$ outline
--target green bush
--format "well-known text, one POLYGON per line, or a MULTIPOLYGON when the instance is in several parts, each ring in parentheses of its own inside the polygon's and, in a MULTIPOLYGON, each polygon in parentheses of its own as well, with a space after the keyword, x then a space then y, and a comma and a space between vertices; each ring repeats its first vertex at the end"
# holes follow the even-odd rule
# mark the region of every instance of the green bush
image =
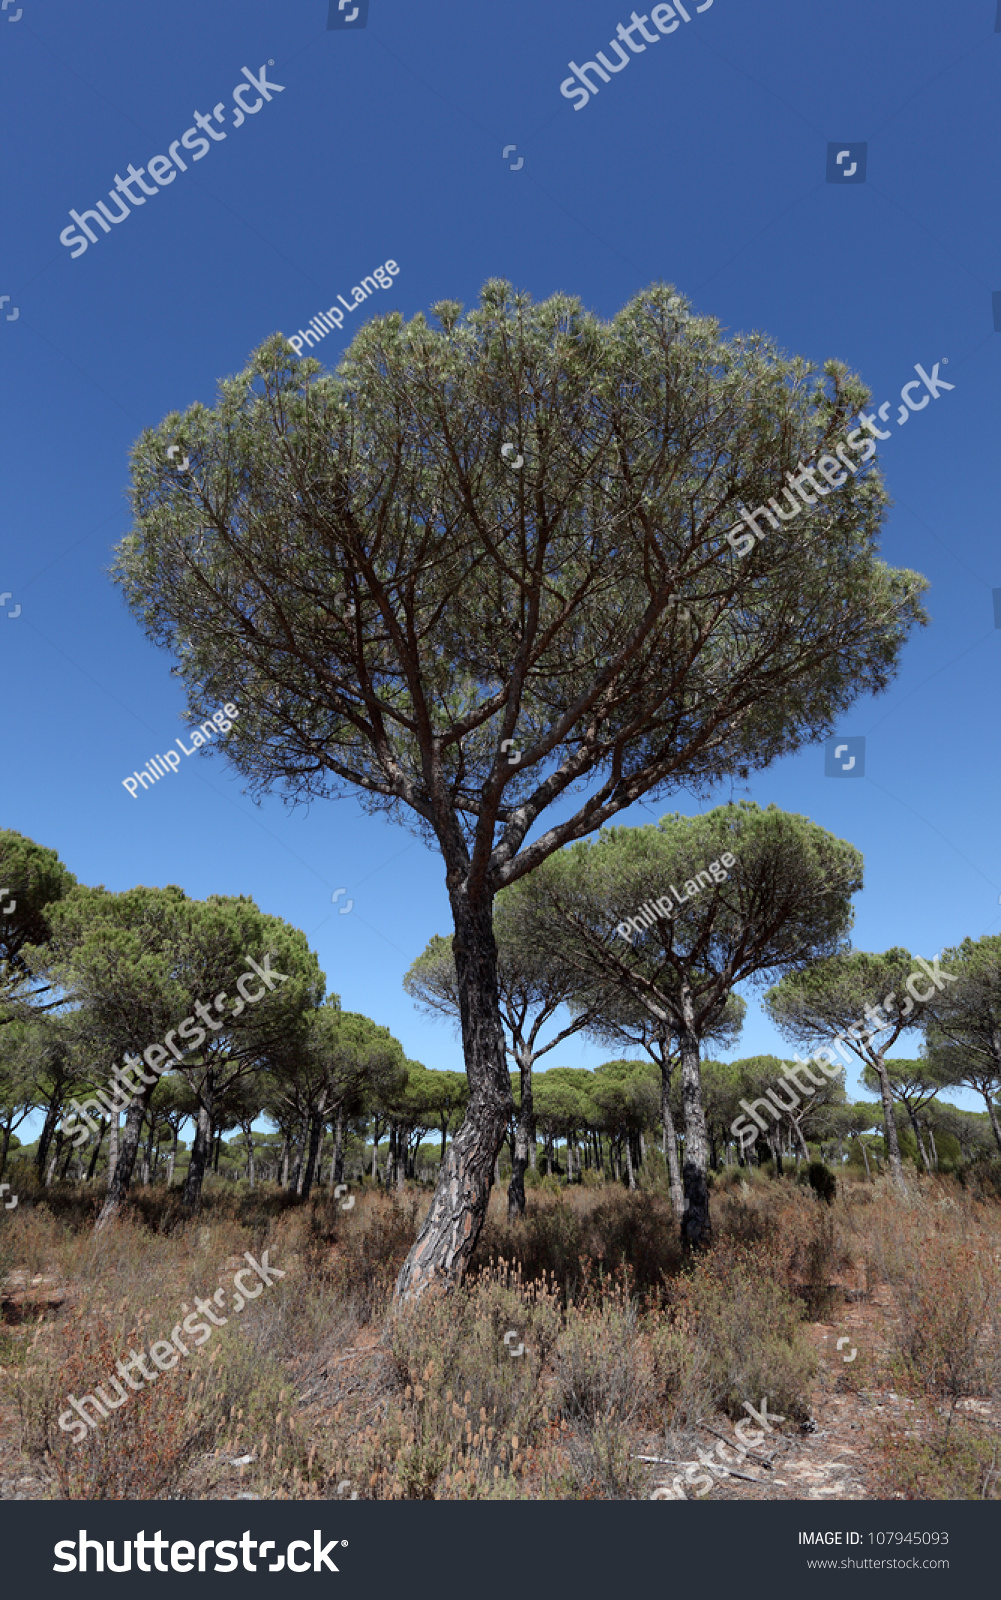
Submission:
POLYGON ((818 1161, 810 1162, 808 1173, 808 1181, 818 1199, 825 1201, 829 1205, 833 1204, 837 1194, 837 1179, 824 1162, 818 1161))

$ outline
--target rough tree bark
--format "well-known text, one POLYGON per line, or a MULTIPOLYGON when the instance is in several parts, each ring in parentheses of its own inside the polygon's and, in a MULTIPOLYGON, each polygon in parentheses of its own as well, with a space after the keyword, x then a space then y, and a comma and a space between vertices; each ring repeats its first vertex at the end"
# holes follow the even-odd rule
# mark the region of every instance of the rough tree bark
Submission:
POLYGON ((211 1154, 212 1140, 211 1114, 206 1105, 200 1104, 197 1113, 195 1135, 181 1201, 185 1207, 194 1208, 199 1202, 205 1172, 211 1154))
POLYGON ((100 1230, 118 1213, 128 1193, 138 1152, 142 1127, 154 1084, 144 1085, 142 1093, 133 1098, 127 1109, 124 1129, 120 1134, 117 1129, 118 1113, 112 1116, 111 1137, 113 1142, 109 1147, 109 1188, 95 1227, 100 1230), (117 1155, 112 1167, 110 1163, 113 1155, 117 1155))
POLYGON ((677 1137, 670 1102, 671 1078, 671 1066, 666 1040, 662 1046, 661 1061, 661 1114, 664 1152, 668 1168, 672 1207, 676 1220, 680 1221, 684 1213, 684 1194, 678 1158, 677 1137))
MULTIPOLYGON (((698 1039, 687 1024, 679 1034, 682 1076, 682 1097, 685 1133, 683 1177, 684 1207, 681 1230, 682 1242, 687 1250, 703 1250, 711 1244, 712 1235, 707 1175, 708 1169, 708 1141, 701 1085, 698 1039)), ((685 994, 682 1003, 687 1013, 691 1011, 691 999, 685 994)))
MULTIPOLYGON (((95 1142, 85 1181, 90 1183, 93 1179, 103 1141, 108 1125, 108 1118, 101 1117, 100 1130, 95 1142)), ((0 1175, 2 1175, 2 1166, 0 1166, 0 1175)))
POLYGON ((470 1095, 466 1115, 446 1154, 445 1163, 428 1212, 396 1283, 396 1303, 411 1303, 435 1283, 450 1286, 461 1281, 485 1218, 495 1161, 514 1107, 498 1004, 496 947, 493 934, 491 897, 484 891, 477 899, 453 883, 449 884, 456 929, 453 945, 459 993, 462 1038, 470 1095))
POLYGON ((344 1110, 342 1104, 337 1111, 334 1126, 334 1137, 331 1182, 332 1187, 343 1181, 344 1153, 344 1110))
POLYGON ((906 1190, 906 1185, 895 1117, 893 1100, 888 1072, 885 1064, 883 1052, 879 1051, 875 1057, 876 1070, 879 1078, 882 1104, 884 1116, 884 1134, 887 1147, 890 1172, 894 1184, 901 1190, 906 1190))
POLYGON ((308 1152, 302 1184, 302 1198, 308 1201, 315 1177, 322 1133, 323 1123, 322 1113, 316 1111, 310 1119, 308 1152))
POLYGON ((508 1221, 515 1221, 525 1213, 525 1199, 524 1175, 530 1159, 534 1170, 535 1142, 535 1125, 532 1074, 532 1057, 526 1046, 518 1052, 520 1083, 520 1105, 516 1127, 511 1179, 508 1188, 508 1221))
POLYGON ((627 1129, 622 1138, 622 1142, 624 1147, 628 1180, 628 1189, 631 1191, 635 1190, 636 1186, 632 1154, 632 1140, 631 1135, 627 1129))
POLYGON ((12 1132, 12 1128, 13 1114, 3 1126, 3 1138, 0 1144, 0 1180, 2 1180, 6 1164, 12 1132))

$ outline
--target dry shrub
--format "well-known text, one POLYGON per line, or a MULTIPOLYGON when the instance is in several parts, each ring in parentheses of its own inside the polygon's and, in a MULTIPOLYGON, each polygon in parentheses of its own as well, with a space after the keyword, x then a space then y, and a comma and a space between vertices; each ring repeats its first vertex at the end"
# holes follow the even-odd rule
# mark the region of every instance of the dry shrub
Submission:
POLYGON ((893 1291, 894 1313, 889 1326, 892 1355, 900 1369, 897 1379, 916 1392, 958 1398, 1001 1393, 1001 1240, 996 1213, 968 1200, 957 1201, 938 1184, 906 1197, 884 1194, 877 1203, 876 1228, 870 1232, 868 1246, 872 1266, 893 1291))
POLYGON ((517 1268, 498 1261, 470 1277, 461 1289, 450 1294, 426 1292, 414 1307, 401 1309, 390 1327, 390 1346, 401 1382, 417 1383, 430 1368, 438 1389, 471 1394, 470 1404, 476 1413, 484 1406, 499 1427, 510 1428, 525 1438, 538 1426, 543 1400, 540 1383, 559 1335, 558 1297, 554 1286, 546 1281, 526 1284, 517 1268))
POLYGON ((331 1270, 331 1287, 342 1302, 350 1304, 360 1323, 367 1323, 388 1306, 398 1274, 408 1254, 418 1230, 418 1203, 416 1199, 402 1200, 395 1194, 371 1191, 358 1196, 355 1207, 348 1213, 332 1213, 338 1218, 334 1260, 331 1270))
POLYGON ((648 1341, 640 1338, 640 1318, 636 1301, 629 1293, 628 1282, 620 1278, 600 1301, 593 1298, 581 1308, 570 1308, 553 1353, 557 1406, 572 1422, 581 1423, 590 1431, 616 1417, 620 1423, 634 1420, 651 1410, 657 1394, 657 1372, 648 1341))
POLYGON ((996 1428, 987 1427, 975 1417, 954 1410, 944 1419, 935 1405, 926 1398, 918 1401, 906 1427, 899 1422, 890 1422, 875 1443, 881 1463, 881 1497, 914 1500, 1001 1500, 1001 1443, 996 1428))
POLYGON ((657 1346, 658 1367, 678 1388, 694 1374, 687 1374, 678 1335, 694 1348, 690 1359, 712 1407, 735 1417, 742 1415, 744 1400, 756 1404, 767 1394, 772 1410, 799 1422, 809 1417, 808 1388, 816 1368, 816 1359, 801 1328, 802 1311, 789 1291, 778 1281, 770 1265, 745 1247, 719 1247, 675 1287, 671 1322, 660 1333, 657 1346))
POLYGON ((526 1285, 516 1269, 496 1261, 447 1295, 433 1288, 397 1313, 388 1330, 392 1392, 382 1416, 364 1423, 342 1403, 334 1412, 335 1431, 324 1451, 324 1492, 333 1498, 343 1483, 366 1499, 522 1498, 515 1478, 535 1464, 535 1441, 547 1441, 550 1427, 542 1379, 559 1330, 558 1295, 550 1282, 526 1285))
POLYGON ((507 1221, 504 1196, 494 1196, 472 1259, 475 1267, 494 1257, 518 1263, 525 1281, 555 1279, 567 1304, 589 1296, 592 1285, 584 1265, 610 1280, 621 1267, 627 1267, 638 1290, 653 1290, 681 1270, 682 1256, 677 1227, 668 1196, 607 1187, 602 1190, 577 1187, 552 1195, 539 1186, 530 1192, 525 1215, 513 1224, 507 1221))
POLYGON ((746 1192, 731 1189, 720 1203, 717 1236, 722 1244, 734 1244, 768 1260, 772 1273, 803 1301, 811 1318, 828 1319, 840 1290, 834 1278, 853 1264, 855 1252, 850 1246, 842 1205, 835 1199, 828 1205, 821 1205, 804 1183, 773 1181, 755 1186, 745 1185, 746 1192))
MULTIPOLYGON (((234 1409, 247 1406, 256 1420, 272 1415, 281 1372, 270 1351, 278 1342, 286 1283, 273 1283, 266 1294, 237 1309, 231 1292, 225 1299, 224 1320, 201 1347, 191 1343, 175 1367, 127 1390, 121 1405, 112 1379, 118 1362, 169 1337, 197 1297, 210 1300, 218 1284, 228 1285, 250 1243, 229 1216, 214 1225, 194 1224, 170 1237, 140 1235, 129 1220, 120 1220, 85 1241, 66 1287, 68 1307, 39 1328, 8 1384, 20 1416, 22 1449, 47 1466, 58 1493, 65 1498, 152 1498, 180 1490, 195 1458, 203 1457, 218 1434, 227 1432, 234 1409), (94 1424, 81 1439, 73 1425, 78 1419, 68 1399, 95 1395, 99 1386, 112 1403, 102 1418, 97 1407, 86 1408, 94 1424)), ((271 1240, 269 1265, 281 1267, 295 1283, 295 1257, 276 1255, 271 1240)))

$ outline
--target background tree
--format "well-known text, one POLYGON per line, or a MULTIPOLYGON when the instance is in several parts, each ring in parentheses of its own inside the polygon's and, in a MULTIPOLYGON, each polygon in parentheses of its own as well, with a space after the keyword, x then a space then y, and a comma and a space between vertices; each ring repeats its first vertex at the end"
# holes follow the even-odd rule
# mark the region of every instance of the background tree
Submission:
POLYGON ((143 434, 133 453, 134 528, 119 547, 115 576, 150 638, 174 653, 196 719, 239 692, 239 717, 222 748, 256 793, 283 787, 291 800, 360 789, 372 808, 406 814, 441 851, 451 910, 470 1105, 396 1289, 398 1300, 461 1276, 477 1239, 512 1102, 497 995, 491 904, 498 891, 649 793, 708 788, 828 735, 854 700, 885 688, 919 609, 920 577, 884 566, 874 549, 887 498, 874 467, 857 471, 835 492, 823 486, 748 554, 739 556, 726 538, 744 512, 786 491, 785 474, 837 446, 869 392, 842 364, 787 360, 760 335, 727 340, 665 284, 641 292, 608 324, 562 293, 539 305, 493 281, 467 316, 455 301, 433 307, 439 326, 393 313, 361 327, 333 376, 274 336, 238 377, 223 383, 215 410, 197 404, 143 434), (176 473, 166 447, 180 442, 191 464, 176 473), (679 616, 679 594, 697 620, 679 616))
POLYGON ((187 1077, 178 1072, 169 1072, 161 1076, 158 1088, 159 1113, 170 1132, 171 1140, 165 1186, 169 1189, 173 1184, 181 1145, 180 1134, 182 1127, 197 1116, 198 1100, 187 1077))
POLYGON ((0 1027, 17 1020, 27 1021, 33 1011, 46 1011, 60 1005, 49 984, 35 978, 31 964, 25 958, 26 947, 42 947, 47 941, 50 929, 46 910, 64 897, 77 881, 54 852, 11 830, 0 830, 0 1027))
POLYGON ((573 1173, 573 1148, 578 1134, 594 1117, 593 1092, 595 1075, 583 1068, 552 1067, 535 1078, 536 1100, 535 1113, 538 1126, 543 1135, 547 1175, 552 1173, 556 1164, 555 1149, 557 1141, 565 1139, 567 1146, 567 1162, 566 1175, 569 1182, 573 1173))
MULTIPOLYGON (((662 1131, 662 1151, 667 1163, 673 1211, 679 1223, 685 1206, 678 1152, 678 1139, 672 1102, 672 1081, 674 1070, 680 1058, 680 1050, 672 1048, 673 1035, 669 1025, 652 1015, 642 1002, 611 980, 594 982, 589 990, 598 1018, 587 1026, 587 1034, 601 1044, 635 1045, 644 1049, 659 1069, 661 1080, 660 1116, 662 1131)), ((726 1046, 734 1045, 742 1030, 747 1003, 739 996, 731 993, 726 999, 719 1017, 707 1023, 702 1042, 726 1046)))
MULTIPOLYGON (((923 1138, 920 1115, 934 1100, 939 1091, 948 1084, 952 1070, 940 1063, 937 1068, 928 1058, 905 1060, 895 1058, 884 1063, 893 1101, 902 1107, 910 1123, 919 1156, 927 1174, 932 1175, 934 1168, 931 1151, 927 1149, 923 1138)), ((879 1091, 881 1086, 878 1074, 870 1064, 863 1068, 862 1078, 865 1087, 871 1091, 879 1091)))
POLYGON ((595 1070, 589 1096, 601 1114, 605 1128, 615 1137, 617 1148, 624 1154, 628 1189, 636 1189, 636 1168, 642 1161, 640 1139, 644 1129, 656 1124, 661 1108, 660 1075, 655 1063, 623 1059, 602 1064, 595 1070))
POLYGON ((997 1149, 1001 1153, 1001 1128, 999 1124, 997 1100, 1001 1087, 1001 935, 988 935, 976 940, 968 939, 943 953, 940 964, 958 981, 948 984, 924 1009, 931 1069, 942 1074, 941 1082, 971 1088, 982 1096, 997 1149))
MULTIPOLYGON (((288 1048, 303 1008, 313 1005, 324 980, 302 934, 276 918, 263 915, 250 899, 214 896, 205 902, 190 901, 180 888, 150 889, 140 887, 120 894, 78 886, 49 911, 51 938, 46 947, 26 947, 27 957, 57 984, 72 1012, 74 1038, 89 1060, 88 1075, 115 1093, 116 1058, 139 1057, 208 1000, 220 1017, 200 1030, 206 1038, 180 1065, 200 1102, 184 1194, 186 1204, 196 1204, 211 1148, 211 1124, 218 1097, 238 1075, 258 1064, 265 1048, 288 1048), (270 950, 276 970, 290 977, 255 1006, 231 998, 225 1014, 221 1008, 247 965, 248 954, 259 960, 270 950)), ((103 1224, 122 1205, 131 1183, 143 1123, 157 1076, 140 1063, 145 1079, 137 1093, 120 1091, 128 1109, 99 1223, 103 1224)))
POLYGON ((36 1105, 36 1084, 40 1061, 34 1028, 22 1022, 13 1022, 0 1031, 0 1180, 2 1180, 12 1139, 16 1130, 30 1116, 36 1105))
POLYGON ((786 977, 763 997, 772 1021, 788 1038, 808 1046, 819 1038, 834 1041, 865 1067, 871 1068, 880 1087, 889 1166, 895 1184, 904 1187, 904 1176, 893 1106, 893 1095, 885 1055, 905 1031, 922 1025, 924 1004, 914 998, 907 984, 923 974, 910 953, 899 946, 880 955, 857 951, 840 952, 786 977))
POLYGON ((638 1002, 679 1042, 684 1123, 682 1238, 687 1247, 702 1248, 712 1239, 707 1178, 709 1151, 699 1066, 701 1040, 717 1027, 733 987, 746 979, 761 982, 838 948, 852 922, 850 896, 862 886, 860 853, 807 819, 743 801, 695 817, 667 816, 656 826, 605 830, 597 843, 581 843, 563 851, 544 878, 534 874, 528 885, 536 937, 546 940, 579 975, 582 992, 590 993, 591 984, 612 985, 638 1002), (675 908, 660 919, 643 905, 675 908), (718 882, 708 870, 710 863, 722 863, 718 882), (636 924, 623 936, 627 916, 636 924))

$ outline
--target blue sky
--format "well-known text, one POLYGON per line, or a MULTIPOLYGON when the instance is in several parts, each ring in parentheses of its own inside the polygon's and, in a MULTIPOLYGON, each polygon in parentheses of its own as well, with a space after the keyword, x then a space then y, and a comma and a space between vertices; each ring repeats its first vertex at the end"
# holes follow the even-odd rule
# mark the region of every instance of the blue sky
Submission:
MULTIPOLYGON (((605 317, 651 280, 669 280, 731 330, 764 330, 789 351, 846 360, 890 406, 880 457, 894 505, 882 541, 886 559, 926 574, 931 626, 912 639, 888 694, 856 705, 841 731, 867 739, 863 779, 826 779, 822 747, 782 761, 735 792, 806 815, 862 849, 866 869, 853 938, 863 949, 902 944, 926 956, 959 939, 999 930, 997 638, 991 590, 1001 585, 996 484, 998 353, 991 294, 1001 283, 998 231, 999 61, 995 0, 842 0, 835 8, 785 0, 719 0, 646 48, 579 110, 559 92, 570 63, 591 60, 631 18, 623 0, 505 0, 503 7, 452 0, 369 0, 367 27, 328 29, 328 0, 102 0, 20 0, 0 17, 5 206, 0 262, 4 499, 0 575, 0 665, 5 685, 0 822, 56 849, 81 880, 113 888, 177 882, 190 894, 243 893, 305 930, 341 1003, 391 1027, 413 1058, 458 1069, 462 1053, 449 1028, 421 1018, 401 989, 402 974, 431 934, 450 929, 441 863, 407 832, 345 800, 291 813, 276 798, 255 809, 218 757, 199 757, 134 801, 120 780, 183 733, 181 695, 168 658, 149 646, 106 575, 113 546, 127 529, 128 449, 140 429, 214 391, 271 332, 292 333, 388 258, 401 270, 371 308, 413 314, 445 296, 472 302, 486 277, 505 276, 537 297, 568 290, 605 317), (144 164, 221 103, 210 151, 123 220, 76 258, 58 239, 70 216, 108 198, 116 174, 144 164), (946 360, 939 373, 955 387, 897 425, 901 386, 946 360), (265 82, 283 86, 235 128, 232 90, 268 63, 265 82), (828 146, 868 145, 865 181, 827 182, 828 146)), ((790 1051, 752 1004, 737 1054, 790 1051)), ((572 1040, 546 1062, 595 1066, 604 1053, 572 1040)), ((695 805, 681 792, 626 815, 636 823, 695 805)), ((363 308, 316 351, 335 362, 363 308)))

